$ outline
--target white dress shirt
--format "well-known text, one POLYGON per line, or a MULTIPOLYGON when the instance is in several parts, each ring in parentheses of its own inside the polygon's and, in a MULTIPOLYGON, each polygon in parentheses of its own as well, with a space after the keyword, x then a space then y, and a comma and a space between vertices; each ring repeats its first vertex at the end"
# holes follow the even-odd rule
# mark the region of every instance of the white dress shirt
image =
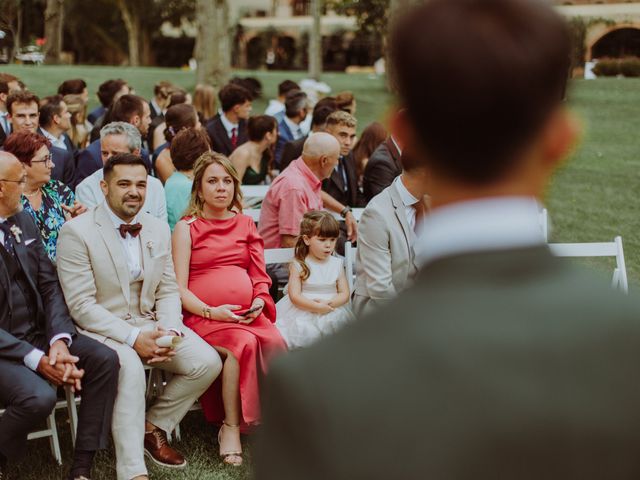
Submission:
POLYGON ((11 132, 11 124, 9 120, 8 119, 8 112, 6 112, 0 111, 0 126, 4 131, 7 137, 11 132))
POLYGON ((432 209, 423 220, 415 247, 416 257, 419 264, 423 265, 435 259, 466 252, 498 250, 514 248, 523 248, 545 244, 541 221, 541 206, 534 197, 496 197, 487 199, 462 202, 432 209))
POLYGON ((264 113, 266 115, 275 116, 280 113, 284 113, 285 109, 285 107, 284 103, 276 99, 271 99, 264 113))
POLYGON ((232 130, 235 129, 236 135, 237 137, 239 133, 239 124, 235 124, 230 121, 223 112, 222 114, 221 112, 220 117, 221 121, 226 131, 228 137, 231 138, 232 136, 232 130))
POLYGON ((299 124, 297 124, 291 120, 285 115, 283 119, 286 125, 287 125, 293 136, 293 139, 296 140, 302 137, 303 133, 301 128, 299 124))
MULTIPOLYGON (((156 178, 151 176, 147 176, 147 180, 146 199, 141 210, 157 218, 166 222, 168 222, 165 192, 161 182, 156 178)), ((84 179, 76 188, 75 194, 79 203, 90 209, 104 202, 105 198, 100 186, 100 182, 103 178, 103 170, 99 169, 89 176, 84 179)))
MULTIPOLYGON (((39 363, 41 359, 45 354, 43 351, 37 348, 35 348, 28 353, 28 354, 24 356, 23 361, 25 365, 32 370, 36 372, 39 363)), ((55 342, 60 339, 66 340, 67 345, 70 346, 72 342, 72 338, 69 334, 65 333, 61 333, 54 336, 50 341, 49 345, 51 346, 55 342)), ((4 248, 5 241, 5 237, 4 232, 0 230, 0 243, 2 243, 2 248, 4 248)), ((0 217, 0 223, 6 222, 6 218, 0 217)), ((21 241, 26 241, 26 239, 21 239, 21 241)))
POLYGON ((393 183, 395 184, 397 189, 399 193, 404 206, 405 215, 409 226, 412 230, 415 230, 416 218, 416 210, 414 206, 419 200, 412 195, 407 189, 402 181, 402 174, 394 179, 393 183))
POLYGON ((58 148, 65 150, 67 150, 67 146, 65 142, 64 141, 64 136, 62 135, 58 138, 43 128, 41 127, 40 129, 43 135, 44 136, 51 141, 52 145, 58 148))

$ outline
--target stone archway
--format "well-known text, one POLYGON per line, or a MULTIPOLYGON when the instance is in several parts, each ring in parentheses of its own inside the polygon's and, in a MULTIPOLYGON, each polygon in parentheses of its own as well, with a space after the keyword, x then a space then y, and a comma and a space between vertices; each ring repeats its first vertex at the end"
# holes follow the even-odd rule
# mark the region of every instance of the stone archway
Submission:
POLYGON ((622 23, 614 25, 608 25, 603 23, 599 23, 592 26, 587 33, 586 39, 587 53, 587 60, 592 60, 597 58, 610 57, 616 58, 627 56, 636 56, 640 57, 640 23, 622 23))

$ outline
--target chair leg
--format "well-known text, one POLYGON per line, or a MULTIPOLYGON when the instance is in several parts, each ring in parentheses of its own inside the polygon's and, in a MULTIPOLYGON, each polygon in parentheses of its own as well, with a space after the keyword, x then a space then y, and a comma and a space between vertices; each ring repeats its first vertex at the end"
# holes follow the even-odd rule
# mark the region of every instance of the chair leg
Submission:
POLYGON ((67 408, 70 425, 70 429, 72 444, 75 448, 75 443, 76 439, 78 422, 77 409, 76 401, 74 393, 69 386, 65 386, 65 395, 67 403, 67 408))
POLYGON ((52 453, 55 459, 59 465, 62 465, 62 460, 57 429, 55 417, 55 408, 47 418, 47 425, 50 431, 50 445, 52 453))

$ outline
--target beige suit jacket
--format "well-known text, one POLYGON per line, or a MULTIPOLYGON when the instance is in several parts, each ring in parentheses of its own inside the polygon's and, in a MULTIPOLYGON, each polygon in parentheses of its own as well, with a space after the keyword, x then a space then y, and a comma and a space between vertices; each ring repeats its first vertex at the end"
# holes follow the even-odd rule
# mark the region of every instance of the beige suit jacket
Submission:
MULTIPOLYGON (((105 202, 86 213, 64 224, 60 232, 57 250, 57 265, 60 282, 72 317, 83 330, 124 343, 134 327, 132 323, 138 313, 133 311, 130 300, 129 270, 125 255, 105 202)), ((144 278, 139 301, 142 315, 154 319, 165 329, 173 328, 180 330, 183 326, 181 318, 181 304, 171 255, 170 232, 168 225, 148 214, 140 212, 137 219, 143 226, 140 235, 144 278)))
POLYGON ((353 301, 355 314, 361 315, 381 306, 384 302, 394 297, 407 286, 417 273, 414 250, 415 233, 408 224, 403 203, 395 182, 371 200, 364 210, 358 226, 358 246, 357 251, 355 293, 353 301))

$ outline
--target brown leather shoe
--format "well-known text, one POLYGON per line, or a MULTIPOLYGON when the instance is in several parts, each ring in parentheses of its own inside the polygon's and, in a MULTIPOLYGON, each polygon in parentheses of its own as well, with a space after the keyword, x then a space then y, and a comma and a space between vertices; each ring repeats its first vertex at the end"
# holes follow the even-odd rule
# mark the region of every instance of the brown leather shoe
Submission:
POLYGON ((147 456, 158 465, 171 468, 184 468, 187 463, 183 456, 173 448, 169 446, 165 432, 156 427, 153 431, 145 433, 144 440, 144 445, 145 455, 147 456))

